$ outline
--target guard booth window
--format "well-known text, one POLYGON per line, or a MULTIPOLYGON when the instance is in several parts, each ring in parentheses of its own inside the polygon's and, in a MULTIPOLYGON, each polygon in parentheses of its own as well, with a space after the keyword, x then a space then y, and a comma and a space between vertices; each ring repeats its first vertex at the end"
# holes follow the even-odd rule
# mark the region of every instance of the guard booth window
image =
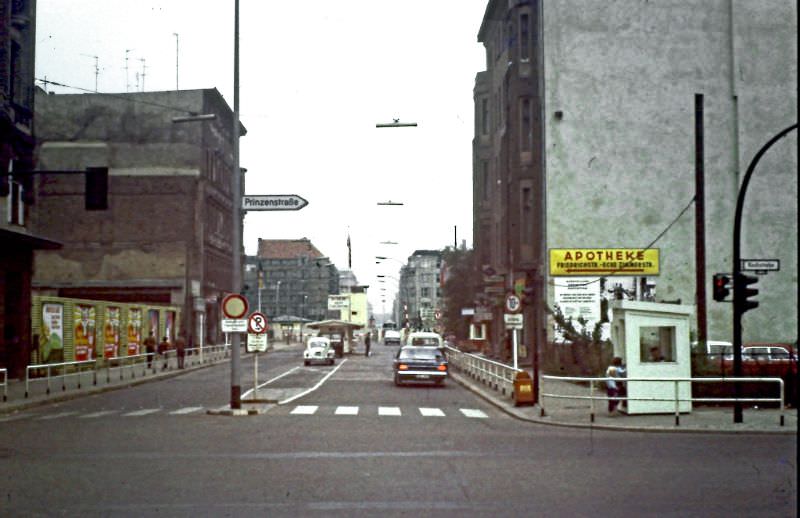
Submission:
POLYGON ((642 363, 655 362, 672 362, 676 361, 675 345, 675 327, 671 326, 662 326, 658 327, 640 327, 640 358, 642 363))

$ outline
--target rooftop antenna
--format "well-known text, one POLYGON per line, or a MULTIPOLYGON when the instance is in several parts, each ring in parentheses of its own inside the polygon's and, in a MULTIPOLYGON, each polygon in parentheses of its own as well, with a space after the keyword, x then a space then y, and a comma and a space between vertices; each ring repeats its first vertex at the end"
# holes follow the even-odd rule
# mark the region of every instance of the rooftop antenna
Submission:
POLYGON ((125 52, 125 64, 126 86, 126 92, 130 92, 130 87, 128 71, 129 67, 128 66, 129 55, 128 57, 128 53, 135 49, 126 49, 125 52))
POLYGON ((179 90, 179 80, 178 82, 179 76, 179 34, 177 33, 173 33, 175 37, 176 41, 176 90, 179 90))
POLYGON ((146 69, 147 67, 145 63, 145 58, 140 58, 139 60, 141 61, 142 67, 141 77, 142 81, 141 86, 141 91, 144 92, 145 90, 145 83, 146 69))
POLYGON ((99 67, 99 57, 95 55, 80 54, 83 56, 93 58, 95 61, 95 83, 94 92, 97 93, 98 91, 98 78, 100 70, 99 67))

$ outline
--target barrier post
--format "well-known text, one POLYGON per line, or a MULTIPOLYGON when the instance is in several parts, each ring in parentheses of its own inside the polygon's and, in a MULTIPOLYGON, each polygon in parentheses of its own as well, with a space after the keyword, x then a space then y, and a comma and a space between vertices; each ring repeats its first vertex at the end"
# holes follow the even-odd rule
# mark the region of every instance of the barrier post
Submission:
POLYGON ((593 423, 595 422, 595 397, 594 380, 590 380, 590 422, 593 423))
POLYGON ((675 408, 675 426, 680 426, 680 421, 679 398, 679 383, 676 379, 674 382, 675 408))

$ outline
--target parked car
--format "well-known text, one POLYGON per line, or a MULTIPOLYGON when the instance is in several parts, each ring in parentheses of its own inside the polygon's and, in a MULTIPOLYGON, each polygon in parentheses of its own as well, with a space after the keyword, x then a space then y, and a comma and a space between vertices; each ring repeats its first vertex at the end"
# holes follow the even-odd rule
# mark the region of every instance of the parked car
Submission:
MULTIPOLYGON (((748 377, 786 377, 792 375, 796 376, 798 371, 797 366, 798 360, 791 343, 761 342, 759 343, 747 343, 742 345, 742 375, 748 377)), ((733 369, 733 359, 732 354, 724 358, 726 372, 730 373, 733 369)))
POLYGON ((448 376, 448 362, 440 349, 435 346, 420 346, 408 345, 400 348, 394 361, 394 383, 398 386, 407 381, 434 383, 438 385, 443 385, 448 376))
POLYGON ((335 351, 330 339, 327 337, 309 337, 307 343, 306 348, 303 353, 304 365, 308 366, 312 363, 322 363, 330 365, 333 365, 335 361, 335 351))
POLYGON ((409 346, 433 346, 440 349, 444 348, 444 343, 442 338, 438 333, 430 332, 411 332, 407 337, 404 345, 409 346))
POLYGON ((392 329, 385 329, 384 332, 383 341, 384 345, 400 345, 401 341, 401 335, 400 331, 392 329))

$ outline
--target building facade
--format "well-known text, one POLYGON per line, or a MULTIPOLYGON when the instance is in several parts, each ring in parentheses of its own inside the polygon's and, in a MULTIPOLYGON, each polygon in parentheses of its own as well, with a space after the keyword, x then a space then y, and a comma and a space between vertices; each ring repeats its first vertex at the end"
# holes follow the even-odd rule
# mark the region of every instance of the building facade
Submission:
POLYGON ((442 257, 440 251, 432 250, 416 250, 412 255, 408 257, 407 264, 401 268, 399 284, 399 308, 401 313, 399 323, 401 327, 432 330, 438 328, 437 310, 440 317, 442 299, 441 280, 442 257))
MULTIPOLYGON (((732 272, 732 233, 738 191, 752 158, 775 134, 797 122, 797 2, 692 1, 669 3, 628 1, 598 4, 565 0, 508 3, 490 0, 477 38, 486 47, 487 69, 477 75, 475 87, 476 130, 474 144, 475 248, 485 285, 483 303, 493 308, 494 335, 499 336, 499 292, 512 290, 521 272, 549 307, 564 278, 551 273, 546 254, 553 249, 659 249, 659 271, 648 278, 627 279, 631 292, 657 300, 693 304, 706 299, 708 339, 731 340, 731 304, 715 303, 708 294, 713 272, 732 272), (701 236, 696 227, 696 106, 702 105, 705 228, 704 269, 698 277, 696 245, 701 236)), ((784 223, 797 220, 797 131, 793 132, 770 149, 760 162, 747 191, 743 222, 742 257, 780 259, 780 271, 759 277, 759 308, 746 314, 744 340, 795 340, 797 329, 797 226, 784 223)), ((540 330, 530 309, 526 307, 526 329, 540 330)), ((696 311, 692 331, 698 335, 696 311)))
POLYGON ((24 367, 29 364, 32 348, 30 332, 31 326, 31 281, 33 273, 33 254, 36 249, 58 248, 59 242, 33 231, 29 222, 32 200, 33 171, 35 167, 34 112, 35 26, 36 18, 36 0, 0 0, 0 367, 8 370, 10 376, 19 377, 24 375, 24 367))
POLYGON ((245 284, 248 288, 245 292, 251 309, 258 308, 259 290, 261 295, 261 310, 271 319, 281 316, 290 316, 312 321, 324 320, 327 316, 328 295, 339 293, 339 273, 335 265, 306 238, 294 240, 268 239, 259 238, 257 255, 246 257, 245 275, 245 284), (258 283, 259 269, 261 273, 260 291, 258 283))
POLYGON ((81 171, 88 167, 108 167, 107 210, 86 210, 84 202, 85 183, 83 174, 38 175, 35 183, 36 209, 31 216, 31 227, 50 233, 65 244, 61 250, 36 252, 33 286, 37 294, 115 301, 178 305, 184 309, 182 326, 195 343, 221 341, 219 302, 232 288, 232 182, 233 166, 232 111, 216 89, 118 94, 51 95, 37 89, 37 157, 40 170, 81 171), (175 123, 172 118, 200 114, 215 114, 214 120, 175 123))

